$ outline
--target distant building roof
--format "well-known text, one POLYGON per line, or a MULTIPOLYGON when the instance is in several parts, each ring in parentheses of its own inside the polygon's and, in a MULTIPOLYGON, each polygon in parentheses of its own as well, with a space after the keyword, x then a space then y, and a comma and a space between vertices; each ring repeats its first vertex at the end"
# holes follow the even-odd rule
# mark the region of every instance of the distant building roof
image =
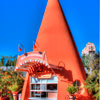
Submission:
POLYGON ((96 49, 94 44, 90 42, 89 41, 86 45, 86 46, 82 51, 82 55, 87 55, 91 53, 95 53, 96 49))

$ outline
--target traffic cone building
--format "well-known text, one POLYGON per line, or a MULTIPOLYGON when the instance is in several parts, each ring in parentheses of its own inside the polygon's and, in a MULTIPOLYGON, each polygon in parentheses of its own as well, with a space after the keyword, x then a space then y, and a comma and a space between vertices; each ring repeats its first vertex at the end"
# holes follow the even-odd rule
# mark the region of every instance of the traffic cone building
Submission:
MULTIPOLYGON (((37 36, 36 42, 37 42, 39 46, 39 50, 44 51, 45 51, 47 58, 49 66, 50 65, 56 66, 57 67, 61 67, 62 69, 57 72, 55 71, 57 78, 58 76, 57 93, 57 99, 55 100, 66 100, 66 98, 69 94, 66 90, 68 85, 71 85, 76 81, 80 83, 80 89, 78 93, 77 92, 77 96, 76 100, 92 100, 88 93, 87 89, 84 88, 84 81, 86 78, 86 74, 83 66, 78 52, 74 41, 69 28, 63 12, 59 2, 58 0, 48 0, 47 6, 45 11, 41 25, 37 36)), ((24 85, 21 98, 23 98, 20 100, 30 100, 28 99, 30 96, 30 76, 28 72, 27 74, 24 85)), ((18 64, 17 62, 17 64, 16 67, 18 64)), ((52 100, 51 98, 50 100, 52 100)))

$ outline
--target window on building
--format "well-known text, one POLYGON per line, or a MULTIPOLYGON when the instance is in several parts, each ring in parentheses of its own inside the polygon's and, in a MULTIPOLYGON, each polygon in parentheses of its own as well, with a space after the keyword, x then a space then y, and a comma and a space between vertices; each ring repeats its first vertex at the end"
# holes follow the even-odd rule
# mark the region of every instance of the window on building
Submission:
POLYGON ((91 46, 91 51, 93 51, 93 46, 91 46))
MULTIPOLYGON (((39 79, 32 77, 31 76, 30 90, 30 97, 33 98, 40 98, 38 99, 42 98, 40 99, 44 98, 50 98, 51 100, 54 99, 56 100, 57 98, 57 88, 58 78, 55 76, 51 77, 53 78, 47 79, 39 79)), ((46 99, 42 99, 44 100, 46 99)))

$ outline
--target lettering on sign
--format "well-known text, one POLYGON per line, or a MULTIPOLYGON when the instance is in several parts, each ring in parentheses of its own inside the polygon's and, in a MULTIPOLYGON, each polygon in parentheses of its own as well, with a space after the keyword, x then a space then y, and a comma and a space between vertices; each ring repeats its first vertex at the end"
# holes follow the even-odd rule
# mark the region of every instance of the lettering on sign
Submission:
POLYGON ((46 75, 42 75, 37 78, 41 79, 47 79, 52 77, 52 75, 50 74, 44 74, 46 75))

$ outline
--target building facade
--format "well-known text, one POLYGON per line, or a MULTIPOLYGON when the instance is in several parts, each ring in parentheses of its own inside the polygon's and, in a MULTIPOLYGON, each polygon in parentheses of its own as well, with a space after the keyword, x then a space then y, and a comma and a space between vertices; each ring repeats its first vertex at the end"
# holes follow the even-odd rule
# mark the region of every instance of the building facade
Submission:
POLYGON ((83 88, 84 86, 84 81, 86 78, 86 74, 83 66, 78 52, 75 44, 70 31, 67 23, 65 18, 58 0, 48 0, 47 6, 45 11, 44 15, 40 28, 36 41, 36 44, 34 45, 38 44, 38 48, 36 48, 31 52, 24 54, 21 56, 19 56, 17 61, 16 68, 17 71, 26 71, 27 73, 24 84, 21 97, 21 100, 69 100, 69 95, 70 95, 66 90, 68 86, 68 85, 72 85, 74 83, 79 83, 80 90, 76 93, 77 98, 75 99, 78 100, 92 100, 88 93, 87 89, 83 88))
POLYGON ((96 49, 94 44, 90 42, 89 41, 86 45, 86 46, 82 51, 82 55, 87 55, 91 53, 95 53, 96 49))

